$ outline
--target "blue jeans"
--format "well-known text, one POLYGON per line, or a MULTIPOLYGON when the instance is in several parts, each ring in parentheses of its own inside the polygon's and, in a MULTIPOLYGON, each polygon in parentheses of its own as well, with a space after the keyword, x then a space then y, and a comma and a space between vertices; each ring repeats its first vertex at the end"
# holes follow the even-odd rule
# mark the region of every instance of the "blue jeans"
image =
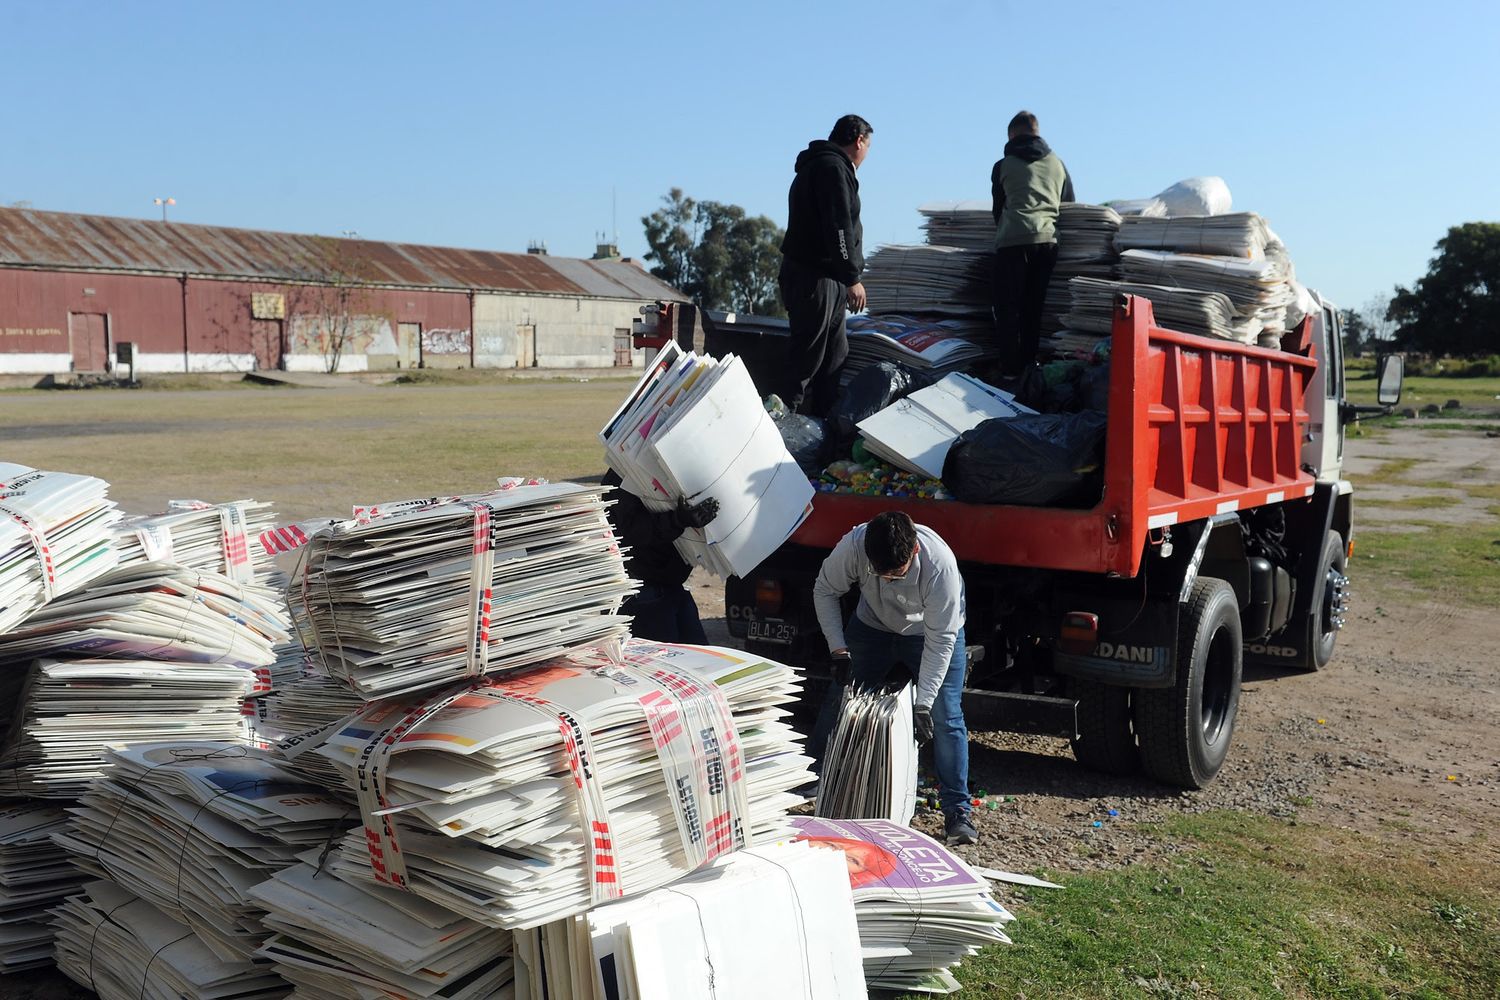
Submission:
MULTIPOLYGON (((966 816, 972 810, 968 784, 969 745, 961 702, 966 666, 964 632, 959 630, 948 670, 931 709, 934 726, 933 750, 940 792, 940 800, 945 817, 960 813, 966 816)), ((844 636, 851 656, 851 678, 853 683, 874 687, 882 686, 898 660, 916 683, 924 645, 924 634, 900 635, 868 625, 854 615, 847 624, 844 636)), ((836 722, 841 689, 831 685, 826 695, 807 751, 821 763, 828 739, 836 722)))

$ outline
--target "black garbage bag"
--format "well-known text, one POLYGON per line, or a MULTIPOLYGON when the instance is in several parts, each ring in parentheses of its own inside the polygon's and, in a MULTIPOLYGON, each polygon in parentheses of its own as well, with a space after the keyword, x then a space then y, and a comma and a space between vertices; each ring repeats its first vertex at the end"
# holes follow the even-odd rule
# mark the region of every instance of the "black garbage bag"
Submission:
POLYGON ((858 423, 913 392, 934 383, 930 377, 893 362, 882 361, 864 368, 843 388, 828 415, 829 429, 837 438, 846 439, 855 436, 858 423))
POLYGON ((1109 377, 1109 365, 1107 361, 1101 364, 1095 364, 1088 367, 1081 376, 1079 397, 1082 404, 1082 408, 1104 412, 1108 409, 1109 377))
POLYGON ((943 482, 957 500, 973 503, 1087 507, 1098 501, 1101 491, 1106 416, 1092 410, 1073 414, 1040 414, 988 420, 961 434, 946 456, 943 482))
POLYGON ((830 442, 824 421, 817 418, 789 412, 773 419, 788 450, 803 472, 811 476, 820 475, 828 460, 830 442))

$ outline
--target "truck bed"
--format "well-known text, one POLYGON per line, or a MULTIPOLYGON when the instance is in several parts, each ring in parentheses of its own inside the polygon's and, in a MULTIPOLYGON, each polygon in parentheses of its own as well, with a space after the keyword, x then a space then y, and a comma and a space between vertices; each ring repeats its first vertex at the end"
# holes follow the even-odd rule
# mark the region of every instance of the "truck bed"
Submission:
POLYGON ((1286 337, 1280 351, 1172 331, 1156 325, 1149 300, 1121 295, 1113 319, 1103 494, 1093 509, 1062 509, 818 493, 811 513, 789 541, 818 549, 830 549, 849 529, 884 510, 900 508, 941 535, 961 562, 1009 565, 1134 577, 1138 573, 1148 531, 1218 514, 1312 495, 1315 479, 1301 468, 1301 449, 1309 418, 1305 396, 1315 368, 1310 319, 1286 337))

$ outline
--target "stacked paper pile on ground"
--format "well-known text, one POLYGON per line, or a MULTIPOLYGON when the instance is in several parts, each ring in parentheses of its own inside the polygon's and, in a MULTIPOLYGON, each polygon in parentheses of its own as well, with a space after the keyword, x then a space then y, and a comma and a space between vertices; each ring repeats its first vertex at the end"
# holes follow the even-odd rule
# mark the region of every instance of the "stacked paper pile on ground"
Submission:
POLYGON ((843 860, 799 844, 779 844, 740 851, 665 889, 592 909, 587 915, 516 934, 517 996, 535 1000, 756 1000, 767 997, 865 1000, 867 994, 853 903, 843 860))
POLYGON ((930 202, 921 206, 917 210, 927 219, 922 225, 928 244, 961 248, 980 252, 993 253, 995 244, 996 228, 991 201, 970 200, 930 202))
POLYGON ((820 776, 816 813, 820 817, 839 819, 870 817, 888 819, 905 825, 914 813, 917 790, 917 752, 913 724, 913 689, 908 683, 898 691, 874 690, 846 685, 841 701, 838 719, 828 741, 820 776))
POLYGON ((840 382, 845 385, 867 366, 883 361, 890 361, 919 372, 930 373, 935 377, 972 368, 998 357, 993 325, 988 319, 957 318, 942 320, 896 315, 856 315, 847 320, 849 355, 840 372, 840 382))
POLYGON ((265 961, 223 961, 190 928, 111 881, 98 881, 86 884, 82 894, 70 897, 57 912, 57 965, 67 976, 105 1000, 277 1000, 288 995, 288 985, 265 961))
POLYGON ((121 516, 107 496, 108 485, 103 480, 75 474, 39 471, 19 464, 0 463, 0 635, 10 630, 44 603, 74 591, 116 566, 117 554, 113 544, 113 526, 121 516))
POLYGON ((68 817, 59 807, 35 802, 14 804, 0 809, 0 974, 52 965, 54 935, 50 911, 88 879, 73 863, 67 852, 53 842, 52 835, 66 828, 68 817))
POLYGON ((1086 278, 1074 278, 1070 283, 1072 309, 1063 319, 1070 330, 1106 334, 1110 333, 1115 297, 1121 294, 1139 295, 1151 301, 1156 321, 1161 327, 1255 345, 1263 326, 1254 316, 1242 317, 1228 296, 1220 293, 1123 281, 1103 281, 1086 278))
POLYGON ((216 957, 227 962, 250 961, 266 937, 260 905, 249 898, 250 888, 293 863, 300 852, 332 840, 358 821, 350 809, 317 786, 300 782, 256 750, 229 743, 186 741, 137 744, 110 754, 108 769, 94 782, 75 809, 69 829, 56 837, 85 873, 113 881, 190 928, 216 957))
POLYGON ((267 912, 263 924, 274 932, 260 953, 275 963, 276 972, 297 988, 296 997, 365 1000, 374 997, 437 998, 441 1000, 488 1000, 514 997, 510 934, 468 920, 412 894, 383 886, 346 882, 305 862, 283 870, 250 890, 251 898, 267 912))
POLYGON ((275 526, 275 515, 271 504, 247 499, 214 505, 199 500, 175 500, 165 513, 125 518, 116 528, 120 565, 130 565, 143 562, 165 562, 217 572, 241 583, 252 583, 280 589, 285 579, 257 540, 260 534, 275 526))
POLYGON ((615 612, 634 586, 626 576, 598 487, 562 483, 511 488, 474 496, 407 501, 357 509, 355 518, 317 532, 301 551, 301 572, 289 595, 301 632, 311 638, 324 673, 345 682, 364 699, 382 698, 537 662, 579 645, 622 636, 628 620, 615 612))
POLYGON ((1121 216, 1111 208, 1081 203, 1064 203, 1061 207, 1057 224, 1058 256, 1047 290, 1042 317, 1042 328, 1045 333, 1063 329, 1062 316, 1072 307, 1068 283, 1073 277, 1114 278, 1119 255, 1113 244, 1121 222, 1121 216))
POLYGON ((854 900, 868 988, 906 992, 953 993, 961 986, 950 970, 963 959, 994 943, 1010 943, 1002 927, 1014 917, 992 897, 987 881, 952 852, 925 835, 900 824, 883 820, 842 821, 797 817, 798 840, 844 854, 854 900))
POLYGON ((321 752, 343 768, 359 794, 367 829, 350 835, 335 866, 342 876, 399 885, 472 919, 507 929, 531 927, 582 911, 591 904, 664 885, 723 853, 788 832, 786 811, 805 800, 791 791, 813 779, 796 733, 782 721, 800 686, 790 667, 741 652, 713 647, 684 647, 629 640, 619 660, 593 649, 413 702, 372 705, 324 741, 292 749, 293 754, 321 752))
POLYGON ((1265 220, 1255 213, 1242 212, 1210 216, 1169 218, 1134 216, 1124 218, 1115 241, 1118 250, 1142 249, 1251 258, 1263 257, 1268 245, 1276 240, 1265 220))
POLYGON ((871 314, 925 314, 989 316, 991 312, 990 269, 993 256, 991 252, 948 246, 924 245, 887 245, 879 248, 869 257, 863 279, 867 294, 867 308, 871 314))
POLYGON ((944 461, 950 447, 961 433, 989 419, 1036 412, 1016 402, 1013 394, 993 387, 963 373, 953 373, 936 384, 917 391, 857 424, 869 451, 897 467, 935 479, 941 479, 944 461))
POLYGON ((694 504, 710 498, 718 502, 718 515, 704 529, 685 529, 674 545, 685 560, 721 576, 746 575, 784 542, 810 512, 813 489, 797 465, 742 363, 731 355, 721 360, 684 352, 669 343, 600 433, 607 464, 621 476, 625 489, 641 499, 646 508, 660 512, 675 507, 681 497, 694 504))

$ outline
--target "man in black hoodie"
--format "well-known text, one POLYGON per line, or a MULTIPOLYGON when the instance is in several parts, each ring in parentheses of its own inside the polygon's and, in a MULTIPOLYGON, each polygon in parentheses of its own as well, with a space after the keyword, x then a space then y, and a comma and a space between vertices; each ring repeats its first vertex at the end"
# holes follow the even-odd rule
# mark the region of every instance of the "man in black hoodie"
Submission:
POLYGON ((993 215, 997 225, 993 273, 994 319, 1002 353, 1002 372, 1007 376, 1021 375, 1035 362, 1039 345, 1041 316, 1047 289, 1057 257, 1056 226, 1061 202, 1074 200, 1073 186, 1066 167, 1039 134, 1037 116, 1022 110, 1010 122, 1003 158, 992 167, 993 215))
POLYGON ((858 115, 845 115, 836 122, 827 141, 815 140, 797 156, 794 179, 789 190, 789 219, 781 251, 784 258, 778 279, 790 326, 789 354, 780 394, 786 404, 798 412, 821 415, 831 406, 837 389, 836 374, 848 355, 844 308, 860 313, 865 307, 865 291, 860 279, 864 267, 857 170, 866 157, 873 128, 858 115))
POLYGON ((633 616, 630 634, 653 641, 703 644, 707 642, 695 601, 684 585, 692 569, 681 557, 673 544, 686 528, 702 529, 718 514, 718 501, 712 497, 691 505, 682 497, 675 509, 660 512, 649 510, 639 498, 627 491, 619 474, 610 468, 602 479, 603 485, 615 488, 608 498, 614 502, 607 513, 620 544, 630 550, 624 557, 627 575, 641 583, 641 589, 625 601, 620 612, 633 616))

